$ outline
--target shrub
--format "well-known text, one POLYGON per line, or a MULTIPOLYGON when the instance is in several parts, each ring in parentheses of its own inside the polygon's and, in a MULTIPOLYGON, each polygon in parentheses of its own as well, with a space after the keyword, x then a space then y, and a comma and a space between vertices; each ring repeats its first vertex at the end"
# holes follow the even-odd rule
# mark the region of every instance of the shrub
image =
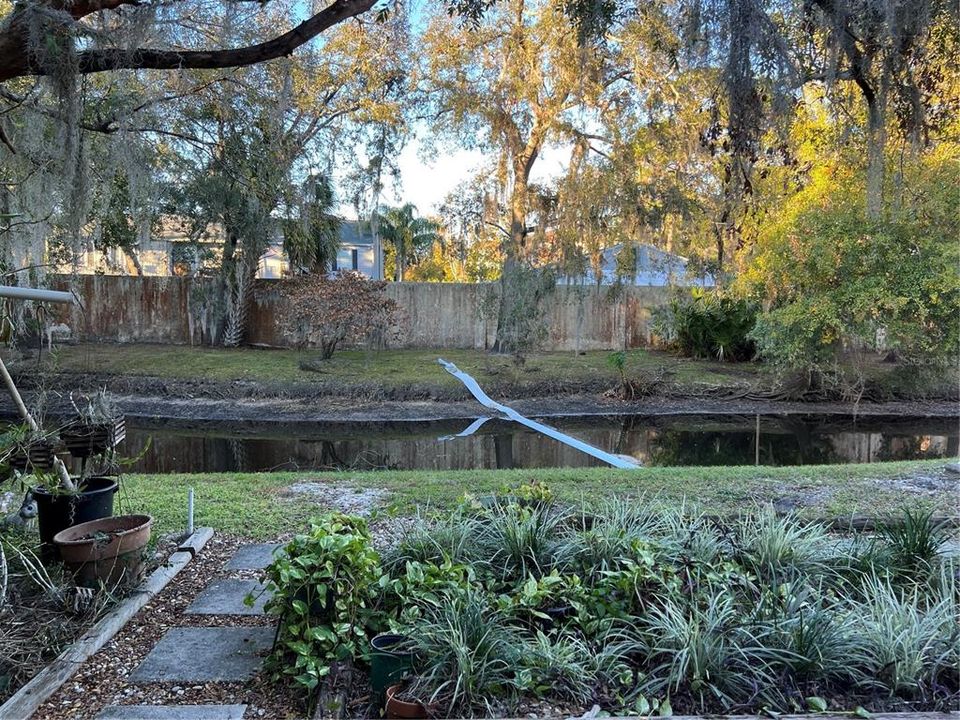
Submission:
POLYGON ((369 280, 357 272, 341 271, 331 278, 318 274, 305 275, 282 283, 280 293, 288 302, 289 312, 279 321, 283 330, 294 335, 300 345, 311 345, 321 348, 321 359, 329 359, 339 347, 346 343, 365 341, 377 332, 386 333, 397 321, 400 309, 396 303, 385 295, 386 282, 369 280))
POLYGON ((862 640, 866 675, 891 693, 911 697, 920 696, 939 683, 957 687, 957 645, 960 638, 957 623, 957 609, 954 597, 945 594, 925 603, 916 587, 909 590, 897 589, 885 581, 872 578, 865 581, 863 587, 864 602, 851 603, 850 611, 854 618, 854 631, 862 640))
POLYGON ((382 620, 372 607, 381 573, 378 553, 370 546, 370 534, 363 519, 330 512, 313 521, 309 533, 298 535, 286 545, 266 572, 266 591, 273 594, 266 604, 266 613, 280 617, 280 622, 272 662, 281 674, 289 675, 308 690, 313 690, 329 672, 332 663, 355 659, 366 652, 367 636, 380 628, 382 620))
POLYGON ((515 630, 500 620, 487 595, 469 588, 447 591, 438 605, 426 605, 424 615, 413 623, 408 632, 413 646, 420 657, 429 662, 406 692, 426 704, 437 704, 446 711, 439 716, 448 717, 471 716, 475 710, 488 710, 492 702, 508 700, 516 692, 515 669, 520 659, 522 643, 515 630))
POLYGON ((654 332, 686 357, 739 361, 752 360, 756 351, 754 342, 750 335, 756 322, 757 306, 745 300, 733 298, 714 291, 695 288, 689 293, 676 294, 666 306, 657 310, 654 315, 654 332))
POLYGON ((848 169, 825 167, 815 170, 808 185, 784 204, 781 214, 762 231, 752 263, 738 282, 742 288, 770 308, 760 316, 753 334, 764 357, 789 367, 807 370, 829 370, 846 350, 874 349, 882 336, 884 349, 896 351, 899 357, 911 361, 955 361, 960 344, 956 319, 960 301, 960 276, 958 272, 958 191, 954 161, 940 156, 905 166, 904 187, 910 190, 879 219, 866 216, 863 200, 864 176, 848 169))

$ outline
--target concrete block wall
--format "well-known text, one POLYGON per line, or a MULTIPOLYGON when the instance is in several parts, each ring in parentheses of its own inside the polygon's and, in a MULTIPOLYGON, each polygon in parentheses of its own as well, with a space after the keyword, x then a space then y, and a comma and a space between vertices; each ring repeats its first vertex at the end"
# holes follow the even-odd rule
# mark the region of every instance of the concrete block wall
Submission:
MULTIPOLYGON (((215 288, 210 280, 173 277, 144 277, 87 275, 75 277, 57 277, 50 285, 56 289, 74 289, 83 304, 76 307, 57 306, 51 309, 59 322, 68 325, 74 338, 80 341, 203 344, 210 342, 211 332, 203 311, 203 296, 215 288)), ((665 287, 595 287, 558 286, 546 299, 542 311, 547 334, 541 346, 544 350, 609 350, 643 346, 652 342, 651 312, 668 301, 671 290, 665 287)), ((399 338, 391 346, 410 348, 489 348, 495 340, 499 284, 433 283, 404 283, 388 283, 386 292, 402 309, 399 338)), ((274 346, 290 346, 292 340, 279 329, 278 319, 285 311, 284 302, 277 290, 278 280, 257 280, 254 293, 247 343, 274 346)))

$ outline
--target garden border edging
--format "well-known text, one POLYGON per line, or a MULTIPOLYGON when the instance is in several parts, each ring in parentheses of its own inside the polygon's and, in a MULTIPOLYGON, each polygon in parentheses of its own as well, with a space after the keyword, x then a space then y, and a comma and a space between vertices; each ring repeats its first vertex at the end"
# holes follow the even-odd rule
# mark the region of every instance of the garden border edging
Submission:
POLYGON ((0 718, 26 720, 79 669, 80 665, 99 650, 122 629, 135 614, 161 591, 196 555, 214 535, 214 529, 207 527, 198 529, 178 546, 175 552, 125 599, 109 613, 91 627, 4 703, 0 708, 0 718))

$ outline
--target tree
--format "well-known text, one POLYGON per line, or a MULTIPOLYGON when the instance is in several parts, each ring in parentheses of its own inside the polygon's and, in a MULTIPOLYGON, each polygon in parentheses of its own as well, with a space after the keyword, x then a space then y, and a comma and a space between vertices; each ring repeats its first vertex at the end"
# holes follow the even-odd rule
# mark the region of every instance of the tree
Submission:
POLYGON ((417 217, 417 207, 410 202, 400 207, 388 209, 384 212, 379 213, 379 231, 382 238, 394 248, 395 278, 396 282, 402 282, 406 265, 417 262, 440 238, 438 224, 430 219, 417 217))
POLYGON ((848 351, 876 347, 879 341, 905 361, 916 363, 932 360, 954 362, 960 349, 957 320, 960 309, 960 252, 956 240, 960 232, 956 209, 960 204, 953 161, 956 145, 908 166, 901 204, 881 219, 871 219, 861 201, 867 183, 866 172, 839 166, 817 168, 811 183, 787 203, 778 222, 772 223, 762 237, 749 270, 739 281, 744 292, 763 301, 769 310, 761 315, 754 333, 762 355, 788 366, 824 372, 848 351))
POLYGON ((424 61, 422 87, 433 107, 434 129, 440 134, 466 144, 486 147, 498 155, 497 179, 504 195, 504 212, 498 223, 501 231, 504 260, 500 311, 498 315, 497 350, 512 351, 510 338, 518 336, 509 322, 533 314, 533 309, 506 307, 523 299, 540 298, 540 294, 526 292, 518 283, 530 280, 539 288, 543 286, 531 270, 536 251, 529 241, 534 229, 530 223, 535 211, 531 194, 531 176, 537 160, 548 142, 589 135, 584 117, 573 112, 582 107, 597 106, 623 76, 622 71, 607 64, 605 51, 590 52, 580 47, 575 26, 556 4, 540 0, 510 0, 494 5, 475 28, 464 28, 443 14, 435 16, 423 37, 424 61))
MULTIPOLYGON (((917 146, 936 117, 928 113, 928 106, 939 103, 936 89, 943 77, 944 71, 955 59, 942 54, 943 30, 956 36, 957 3, 935 0, 809 0, 804 8, 807 36, 828 51, 801 55, 798 62, 802 69, 804 81, 824 82, 833 87, 844 81, 856 88, 866 109, 865 142, 867 151, 866 192, 866 214, 872 220, 879 219, 883 202, 887 141, 891 123, 890 107, 894 109, 895 129, 917 146)), ((834 101, 843 102, 843 91, 833 93, 834 101)), ((956 110, 958 98, 951 102, 956 110)))
MULTIPOLYGON (((0 30, 0 82, 31 75, 56 75, 69 65, 75 73, 89 74, 128 69, 182 70, 187 69, 219 69, 249 66, 289 56, 297 49, 309 43, 330 28, 367 13, 377 5, 377 0, 336 0, 278 35, 276 25, 267 39, 224 48, 210 46, 209 37, 199 32, 196 37, 184 30, 175 39, 193 41, 187 46, 172 42, 169 48, 149 47, 141 44, 146 33, 135 33, 136 44, 126 45, 120 40, 130 36, 128 28, 141 29, 143 19, 123 10, 136 10, 139 0, 81 0, 65 6, 53 0, 8 6, 5 20, 0 30), (94 43, 77 43, 77 38, 91 38, 94 43), (102 35, 92 31, 98 25, 107 31, 102 35)), ((609 12, 597 12, 609 4, 609 0, 580 0, 565 4, 568 11, 582 23, 585 30, 591 31, 613 20, 609 12)), ((477 23, 485 11, 495 0, 447 0, 442 4, 451 15, 457 15, 468 23, 477 23)), ((186 0, 175 0, 164 17, 169 26, 188 29, 191 15, 197 10, 197 5, 186 0)), ((379 7, 377 15, 381 19, 390 8, 389 4, 379 7)), ((299 8, 291 7, 290 18, 302 18, 299 8)))
POLYGON ((293 272, 305 272, 326 273, 330 268, 339 248, 341 219, 333 213, 335 202, 333 188, 327 175, 312 175, 301 189, 288 198, 286 203, 289 210, 295 210, 295 216, 285 218, 282 224, 285 249, 293 272))
POLYGON ((327 360, 345 343, 365 341, 375 332, 385 333, 395 324, 399 314, 399 306, 385 295, 386 283, 367 279, 359 273, 340 271, 333 278, 312 274, 285 281, 281 286, 280 293, 287 302, 289 310, 281 320, 282 329, 298 338, 299 344, 316 346, 321 349, 321 359, 327 360))

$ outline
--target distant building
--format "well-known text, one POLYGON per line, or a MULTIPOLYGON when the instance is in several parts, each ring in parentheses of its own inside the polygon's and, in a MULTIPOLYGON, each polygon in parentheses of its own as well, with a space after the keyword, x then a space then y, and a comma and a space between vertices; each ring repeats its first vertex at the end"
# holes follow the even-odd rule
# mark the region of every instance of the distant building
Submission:
POLYGON ((340 229, 340 246, 331 269, 332 271, 349 270, 357 271, 371 279, 382 279, 382 273, 378 272, 376 258, 374 238, 367 223, 363 223, 359 221, 342 221, 340 229))
MULTIPOLYGON (((711 274, 694 275, 688 272, 689 259, 648 244, 634 245, 635 255, 632 270, 619 261, 619 256, 625 246, 620 243, 604 250, 601 257, 599 285, 612 285, 618 282, 640 286, 688 286, 713 287, 717 283, 711 274)), ((591 268, 581 276, 561 276, 558 280, 558 284, 567 285, 582 285, 599 284, 595 271, 591 268)))
MULTIPOLYGON (((190 219, 174 216, 163 216, 152 237, 137 246, 136 257, 144 276, 192 276, 216 269, 223 255, 224 231, 220 224, 210 224, 199 238, 191 238, 190 219)), ((341 243, 331 270, 355 270, 371 278, 382 278, 382 272, 375 260, 375 245, 373 236, 366 224, 356 221, 343 221, 340 232, 341 243)), ((91 242, 78 256, 76 266, 64 265, 58 269, 64 273, 121 275, 137 275, 138 271, 133 257, 118 248, 111 248, 105 254, 96 250, 91 242)), ((282 239, 277 236, 260 258, 257 277, 271 279, 284 278, 290 272, 290 264, 283 247, 282 239)))

